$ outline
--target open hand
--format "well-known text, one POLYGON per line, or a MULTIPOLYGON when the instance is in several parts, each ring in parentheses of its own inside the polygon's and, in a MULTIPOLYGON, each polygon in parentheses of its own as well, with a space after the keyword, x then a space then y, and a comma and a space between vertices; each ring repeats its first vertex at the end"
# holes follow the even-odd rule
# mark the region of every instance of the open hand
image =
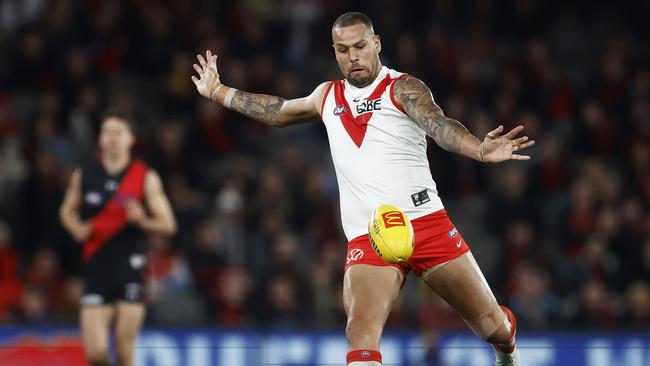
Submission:
POLYGON ((198 62, 200 63, 200 67, 198 64, 193 64, 194 69, 198 74, 198 78, 194 75, 190 76, 195 85, 200 95, 214 100, 215 95, 221 84, 219 75, 216 64, 217 55, 212 55, 211 51, 207 49, 205 59, 202 54, 197 55, 198 62))
POLYGON ((514 154, 513 152, 527 148, 534 145, 535 141, 530 139, 526 136, 515 138, 524 128, 522 125, 516 127, 505 135, 501 135, 504 129, 501 124, 498 128, 488 133, 483 141, 479 146, 478 154, 480 161, 495 163, 510 160, 530 160, 530 156, 526 155, 514 154))

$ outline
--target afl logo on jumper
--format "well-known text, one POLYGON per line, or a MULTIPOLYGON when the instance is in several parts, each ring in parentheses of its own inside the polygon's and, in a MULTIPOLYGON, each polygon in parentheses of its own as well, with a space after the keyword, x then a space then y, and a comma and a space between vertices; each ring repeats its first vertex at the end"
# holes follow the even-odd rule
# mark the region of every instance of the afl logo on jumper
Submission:
POLYGON ((340 116, 348 112, 348 108, 345 105, 341 104, 339 105, 338 105, 334 108, 333 113, 336 116, 340 116))
POLYGON ((456 228, 454 227, 453 229, 448 232, 448 237, 451 238, 452 238, 458 235, 458 232, 456 228))
POLYGON ((102 197, 100 193, 94 191, 90 191, 86 193, 85 198, 86 203, 93 206, 97 206, 101 204, 102 202, 102 197))
POLYGON ((346 262, 346 263, 350 263, 351 261, 355 261, 361 259, 365 253, 360 249, 355 248, 355 249, 350 250, 347 255, 346 262))

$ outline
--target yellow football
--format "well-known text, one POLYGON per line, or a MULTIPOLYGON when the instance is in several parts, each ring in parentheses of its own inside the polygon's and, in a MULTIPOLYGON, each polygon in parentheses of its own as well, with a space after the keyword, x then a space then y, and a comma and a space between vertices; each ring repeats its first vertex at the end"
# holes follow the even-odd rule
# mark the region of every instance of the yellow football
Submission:
POLYGON ((374 251, 386 262, 394 264, 403 262, 409 259, 412 255, 415 243, 414 233, 411 222, 403 212, 394 206, 390 205, 380 205, 373 213, 368 226, 369 238, 374 251))

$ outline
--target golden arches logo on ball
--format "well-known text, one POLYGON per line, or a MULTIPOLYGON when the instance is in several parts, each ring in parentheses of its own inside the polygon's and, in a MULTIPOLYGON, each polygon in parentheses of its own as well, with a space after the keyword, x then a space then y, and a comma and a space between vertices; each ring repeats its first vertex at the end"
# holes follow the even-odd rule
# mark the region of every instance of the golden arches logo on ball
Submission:
POLYGON ((407 216, 400 210, 394 206, 390 205, 381 205, 372 214, 368 227, 369 238, 373 249, 381 259, 389 263, 395 264, 403 262, 409 259, 412 255, 415 243, 414 233, 412 225, 407 216))

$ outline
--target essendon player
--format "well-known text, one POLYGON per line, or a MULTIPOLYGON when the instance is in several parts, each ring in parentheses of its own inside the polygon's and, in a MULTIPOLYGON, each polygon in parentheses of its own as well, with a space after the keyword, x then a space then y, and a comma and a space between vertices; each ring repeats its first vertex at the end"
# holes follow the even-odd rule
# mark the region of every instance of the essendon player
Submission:
POLYGON ((145 232, 154 232, 172 235, 176 230, 175 220, 158 174, 143 163, 131 158, 131 149, 135 137, 132 120, 126 115, 119 112, 110 112, 102 118, 99 137, 100 161, 85 165, 74 171, 60 211, 60 217, 63 225, 76 240, 83 243, 84 276, 86 284, 85 293, 82 298, 80 320, 82 337, 87 357, 91 365, 110 365, 108 352, 110 327, 114 324, 115 349, 118 365, 133 365, 133 348, 144 318, 145 309, 141 301, 143 294, 143 283, 140 271, 146 262, 142 248, 145 232))
POLYGON ((374 32, 371 20, 363 13, 346 13, 338 18, 332 27, 333 49, 344 79, 322 83, 307 97, 289 100, 277 96, 248 93, 222 84, 216 66, 216 56, 207 50, 205 57, 198 55, 199 64, 193 65, 198 76, 191 76, 199 93, 226 107, 271 126, 280 127, 321 118, 327 131, 331 153, 338 181, 343 229, 349 241, 347 263, 345 267, 343 300, 348 318, 346 332, 349 342, 348 365, 381 365, 379 341, 386 320, 408 271, 412 270, 457 311, 476 334, 495 346, 497 365, 519 365, 519 356, 515 346, 515 317, 507 308, 500 307, 463 239, 447 216, 430 173, 426 152, 426 134, 444 149, 487 164, 511 160, 528 160, 528 156, 513 153, 534 144, 525 137, 515 138, 524 128, 520 125, 504 135, 502 125, 492 131, 481 141, 468 131, 459 121, 445 116, 426 85, 415 77, 382 66, 379 57, 381 46, 380 38, 374 32), (367 224, 374 209, 383 204, 391 204, 401 209, 412 220, 416 242, 413 255, 406 263, 393 265, 383 262, 372 249, 368 239, 367 224))

